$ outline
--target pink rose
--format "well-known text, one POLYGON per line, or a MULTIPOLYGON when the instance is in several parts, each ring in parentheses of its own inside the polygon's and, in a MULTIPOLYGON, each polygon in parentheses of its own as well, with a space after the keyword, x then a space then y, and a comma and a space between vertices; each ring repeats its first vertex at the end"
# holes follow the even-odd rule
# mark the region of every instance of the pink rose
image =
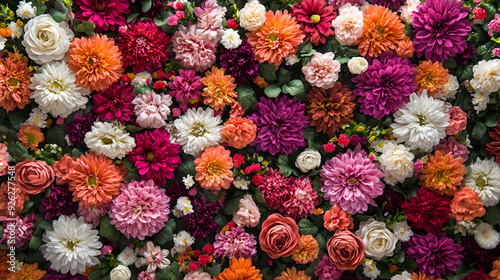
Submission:
POLYGON ((352 232, 348 231, 340 231, 335 234, 327 243, 327 248, 328 254, 332 263, 338 268, 342 270, 353 270, 359 265, 363 263, 365 258, 363 241, 359 237, 355 236, 352 232))
POLYGON ((280 257, 286 257, 292 255, 299 245, 300 240, 300 236, 296 222, 292 218, 284 217, 281 215, 276 213, 269 216, 263 223, 261 232, 259 236, 259 239, 262 250, 268 253, 269 257, 273 259, 276 259, 280 257))

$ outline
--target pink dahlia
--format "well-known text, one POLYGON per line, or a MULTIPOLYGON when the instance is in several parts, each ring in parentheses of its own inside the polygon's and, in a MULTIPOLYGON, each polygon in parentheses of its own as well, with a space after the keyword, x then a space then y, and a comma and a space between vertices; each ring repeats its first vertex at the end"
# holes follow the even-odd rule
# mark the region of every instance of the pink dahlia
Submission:
POLYGON ((330 36, 334 35, 334 31, 331 29, 332 25, 332 21, 336 18, 337 14, 332 6, 328 6, 325 0, 303 0, 290 8, 293 14, 297 19, 305 36, 304 41, 309 41, 315 45, 323 44, 326 43, 326 39, 330 36))
POLYGON ((182 69, 179 71, 179 75, 175 76, 174 80, 168 83, 168 87, 170 88, 170 95, 175 98, 180 105, 180 109, 184 112, 188 110, 188 105, 191 99, 198 99, 204 86, 200 81, 202 77, 196 76, 196 71, 189 69, 182 69))
POLYGON ((115 31, 117 27, 126 25, 125 15, 130 13, 129 6, 129 1, 125 0, 76 0, 76 3, 81 10, 76 13, 75 17, 82 22, 87 21, 94 23, 96 27, 95 27, 94 31, 99 32, 111 30, 115 31))
POLYGON ((199 30, 195 24, 189 24, 188 27, 180 26, 173 36, 172 40, 173 44, 173 50, 176 54, 175 58, 181 60, 181 66, 184 68, 193 69, 197 71, 202 72, 213 65, 216 59, 215 53, 216 51, 216 41, 211 40, 207 34, 201 34, 201 30, 199 30))
POLYGON ((137 117, 136 121, 141 127, 151 129, 157 128, 161 128, 166 126, 166 121, 171 112, 169 106, 173 104, 170 95, 157 94, 152 91, 151 92, 136 96, 132 103, 136 106, 134 111, 137 117))
POLYGON ((329 0, 328 2, 330 6, 331 6, 336 10, 340 9, 343 6, 348 3, 352 5, 353 6, 361 7, 363 3, 367 2, 364 0, 329 0))
POLYGON ((147 236, 151 236, 160 231, 168 220, 170 198, 165 194, 165 190, 158 187, 152 180, 143 181, 139 182, 134 180, 132 182, 122 185, 121 192, 113 201, 113 205, 109 213, 110 218, 113 225, 128 238, 137 238, 143 241, 147 236))
POLYGON ((238 258, 253 259, 257 252, 256 247, 257 242, 256 237, 252 234, 246 233, 244 229, 240 226, 236 226, 227 231, 223 233, 218 233, 215 237, 214 247, 215 251, 214 256, 217 258, 222 259, 225 257, 234 258, 238 258))
POLYGON ((194 8, 194 12, 198 20, 198 26, 201 31, 201 35, 206 35, 208 39, 214 41, 218 41, 223 34, 224 33, 222 24, 222 20, 224 19, 227 9, 218 5, 216 0, 205 0, 201 5, 201 7, 194 8))
POLYGON ((136 141, 136 147, 129 153, 129 159, 134 163, 137 168, 142 180, 153 180, 155 184, 162 185, 166 183, 166 179, 173 179, 174 175, 173 171, 181 162, 179 155, 179 151, 180 145, 176 144, 171 144, 168 132, 162 129, 154 129, 156 130, 143 132, 135 135, 136 141))
POLYGON ((93 97, 94 101, 93 110, 101 120, 110 120, 108 121, 118 120, 121 124, 125 124, 125 122, 130 120, 133 113, 133 106, 132 102, 134 99, 135 95, 132 91, 132 87, 125 84, 115 83, 107 89, 99 92, 93 97))
POLYGON ((324 198, 330 200, 332 205, 338 204, 343 210, 353 214, 364 212, 368 209, 369 204, 376 206, 374 199, 383 193, 384 185, 380 179, 385 176, 385 173, 378 169, 378 164, 372 162, 359 144, 354 151, 349 150, 345 153, 341 153, 326 162, 320 173, 322 187, 321 190, 324 194, 324 198))
POLYGON ((168 49, 168 44, 172 38, 153 22, 153 20, 146 20, 144 21, 136 21, 128 24, 128 28, 120 28, 116 40, 117 44, 121 51, 123 56, 123 64, 125 68, 130 66, 134 72, 138 73, 139 72, 148 71, 153 72, 162 66, 162 63, 166 62, 172 54, 168 49))

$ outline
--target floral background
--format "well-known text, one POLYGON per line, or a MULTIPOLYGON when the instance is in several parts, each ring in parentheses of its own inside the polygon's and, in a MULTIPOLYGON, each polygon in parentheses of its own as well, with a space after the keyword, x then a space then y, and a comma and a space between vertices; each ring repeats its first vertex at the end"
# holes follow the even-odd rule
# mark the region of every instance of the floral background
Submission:
POLYGON ((451 279, 500 279, 500 95, 500 6, 497 0, 458 1, 454 0, 307 0, 206 0, 202 1, 128 0, 9 0, 0 5, 0 246, 0 279, 149 279, 222 280, 451 279))

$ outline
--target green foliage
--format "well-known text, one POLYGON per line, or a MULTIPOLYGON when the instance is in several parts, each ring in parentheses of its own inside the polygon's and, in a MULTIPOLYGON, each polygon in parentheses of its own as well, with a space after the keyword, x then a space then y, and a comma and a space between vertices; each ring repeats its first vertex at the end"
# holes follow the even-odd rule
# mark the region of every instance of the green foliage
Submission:
POLYGON ((302 235, 310 235, 315 236, 319 229, 309 220, 307 219, 303 219, 299 221, 298 225, 299 229, 299 233, 302 235))

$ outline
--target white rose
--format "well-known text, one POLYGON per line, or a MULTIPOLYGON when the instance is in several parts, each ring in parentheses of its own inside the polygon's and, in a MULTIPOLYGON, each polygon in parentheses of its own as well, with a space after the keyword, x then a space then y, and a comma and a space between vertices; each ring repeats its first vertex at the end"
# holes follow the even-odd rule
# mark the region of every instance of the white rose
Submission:
POLYGON ((487 61, 480 61, 473 69, 474 79, 470 80, 470 84, 473 88, 476 93, 480 93, 488 95, 499 90, 500 88, 500 59, 494 59, 487 61))
POLYGON ((368 62, 365 58, 361 57, 354 57, 349 60, 348 65, 349 71, 353 74, 358 74, 358 75, 363 73, 367 70, 368 66, 368 62))
POLYGON ((321 154, 318 152, 307 148, 298 156, 295 162, 296 167, 300 169, 303 173, 306 173, 320 166, 321 162, 321 154))
POLYGON ((266 10, 264 6, 260 4, 257 0, 253 0, 245 4, 244 8, 239 11, 240 26, 244 28, 249 31, 257 30, 266 20, 266 10))
POLYGON ((372 218, 371 218, 365 222, 360 222, 360 229, 356 231, 356 235, 360 237, 363 241, 365 249, 365 254, 375 259, 380 261, 384 256, 392 257, 398 240, 394 234, 389 230, 387 228, 385 223, 376 221, 372 218))
POLYGON ((391 279, 392 280, 411 280, 413 279, 412 275, 408 272, 406 271, 405 270, 402 274, 393 276, 391 279))
POLYGON ((130 269, 126 266, 122 265, 119 265, 113 269, 110 274, 110 276, 111 280, 129 280, 131 277, 131 273, 130 269))
POLYGON ((26 49, 28 56, 38 64, 42 64, 56 60, 62 60, 68 51, 70 43, 74 38, 74 33, 69 28, 68 24, 65 22, 58 23, 49 15, 45 14, 36 17, 28 21, 24 28, 25 33, 22 44, 26 49))

